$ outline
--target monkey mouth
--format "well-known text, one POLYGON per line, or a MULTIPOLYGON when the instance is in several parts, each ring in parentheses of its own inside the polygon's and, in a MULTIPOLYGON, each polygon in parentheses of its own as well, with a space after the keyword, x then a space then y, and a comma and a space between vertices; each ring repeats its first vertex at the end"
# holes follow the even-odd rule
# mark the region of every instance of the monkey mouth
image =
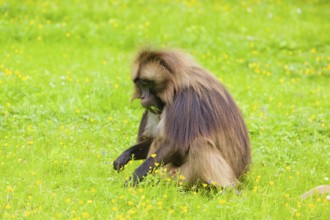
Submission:
POLYGON ((151 106, 147 108, 147 110, 155 114, 161 114, 162 112, 162 110, 154 106, 151 106))

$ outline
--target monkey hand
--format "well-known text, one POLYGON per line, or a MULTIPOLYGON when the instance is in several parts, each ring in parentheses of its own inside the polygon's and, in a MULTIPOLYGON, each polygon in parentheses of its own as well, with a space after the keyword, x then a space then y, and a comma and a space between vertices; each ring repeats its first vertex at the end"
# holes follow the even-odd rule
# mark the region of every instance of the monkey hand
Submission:
POLYGON ((119 172, 123 170, 125 165, 130 161, 131 157, 131 155, 127 152, 123 152, 113 163, 114 169, 118 171, 116 172, 119 172))

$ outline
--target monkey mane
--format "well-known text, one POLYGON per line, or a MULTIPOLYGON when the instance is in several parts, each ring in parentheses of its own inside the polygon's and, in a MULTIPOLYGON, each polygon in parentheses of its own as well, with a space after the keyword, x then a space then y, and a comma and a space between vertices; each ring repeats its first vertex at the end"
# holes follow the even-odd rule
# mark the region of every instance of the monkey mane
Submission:
MULTIPOLYGON (((172 140, 176 142, 172 144, 178 148, 182 154, 187 153, 192 143, 198 138, 208 139, 215 135, 221 135, 221 133, 232 133, 232 137, 237 136, 234 129, 231 129, 236 126, 230 123, 241 119, 237 117, 237 110, 239 109, 233 108, 234 102, 226 91, 226 98, 216 91, 206 89, 202 95, 198 95, 193 88, 187 88, 177 94, 172 105, 168 106, 167 113, 167 120, 165 124, 165 131, 170 142, 172 140), (232 108, 227 108, 229 104, 232 108), (228 117, 223 117, 225 115, 228 117)), ((240 140, 243 142, 247 142, 247 140, 240 140)), ((231 138, 228 134, 226 138, 231 138)))
MULTIPOLYGON (((154 79, 162 78, 163 82, 159 86, 167 89, 161 91, 159 95, 165 104, 172 104, 175 94, 186 88, 193 88, 199 95, 203 92, 202 88, 205 87, 215 90, 224 95, 223 92, 224 88, 212 74, 205 70, 188 54, 183 51, 174 49, 170 50, 162 50, 156 51, 145 49, 138 53, 135 62, 135 69, 132 76, 133 80, 144 75, 141 71, 146 66, 151 66, 151 64, 158 63, 154 66, 162 67, 164 71, 160 71, 160 69, 154 69, 158 74, 157 78, 155 75, 154 79)), ((139 93, 136 89, 132 99, 139 97, 139 93)))

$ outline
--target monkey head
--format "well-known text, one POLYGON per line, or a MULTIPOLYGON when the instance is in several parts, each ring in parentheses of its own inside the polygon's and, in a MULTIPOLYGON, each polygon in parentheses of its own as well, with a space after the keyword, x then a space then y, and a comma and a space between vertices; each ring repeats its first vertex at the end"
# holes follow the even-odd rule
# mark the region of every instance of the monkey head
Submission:
MULTIPOLYGON (((132 74, 131 78, 135 84, 135 90, 132 99, 141 99, 142 104, 144 107, 149 106, 158 106, 161 102, 163 106, 172 104, 178 92, 186 88, 203 88, 198 84, 203 84, 208 85, 209 78, 213 76, 209 74, 203 75, 206 77, 201 77, 201 80, 195 80, 191 76, 190 71, 196 69, 200 69, 196 62, 188 55, 178 50, 162 50, 156 51, 147 49, 141 51, 137 56, 133 64, 132 74), (146 95, 154 99, 153 103, 146 99, 146 95), (143 87, 148 89, 143 90, 143 87)), ((214 81, 214 76, 211 80, 214 81)))
POLYGON ((151 53, 147 51, 142 51, 138 56, 133 64, 132 79, 134 83, 135 89, 133 94, 132 99, 141 99, 141 105, 149 110, 153 112, 161 113, 165 105, 170 103, 167 97, 173 98, 173 91, 172 87, 173 83, 169 83, 173 80, 173 75, 170 71, 165 61, 164 56, 161 52, 157 52, 151 53), (167 94, 170 92, 172 94, 167 94))

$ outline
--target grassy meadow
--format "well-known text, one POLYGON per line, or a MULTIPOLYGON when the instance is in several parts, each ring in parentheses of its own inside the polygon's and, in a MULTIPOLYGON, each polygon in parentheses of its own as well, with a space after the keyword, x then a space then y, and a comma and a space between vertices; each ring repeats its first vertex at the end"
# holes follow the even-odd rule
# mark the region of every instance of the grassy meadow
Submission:
POLYGON ((180 1, 164 0, 160 1, 78 0, 0 0, 0 219, 234 219, 328 219, 330 215, 330 202, 326 195, 300 199, 301 194, 316 186, 330 183, 330 2, 326 0, 284 0, 264 1, 260 0, 230 1, 180 1), (130 162, 122 173, 118 174, 113 170, 112 162, 125 149, 134 144, 140 118, 143 110, 138 101, 130 103, 132 88, 130 77, 131 62, 137 50, 144 45, 151 45, 156 48, 181 48, 192 54, 200 64, 212 72, 224 83, 235 99, 243 113, 249 129, 252 144, 253 162, 243 184, 235 190, 187 190, 164 178, 159 184, 154 184, 158 177, 150 177, 137 188, 126 188, 122 185, 141 161, 130 162))

